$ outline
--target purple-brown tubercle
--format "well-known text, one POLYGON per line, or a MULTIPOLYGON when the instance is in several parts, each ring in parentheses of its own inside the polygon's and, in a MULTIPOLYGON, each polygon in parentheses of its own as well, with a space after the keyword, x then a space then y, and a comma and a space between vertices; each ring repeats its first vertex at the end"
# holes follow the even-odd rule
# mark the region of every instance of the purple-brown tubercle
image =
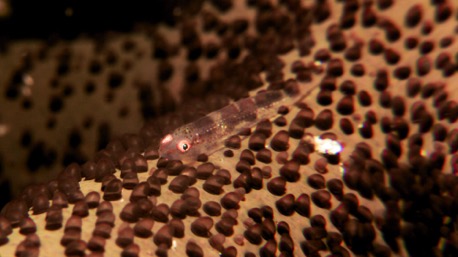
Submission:
MULTIPOLYGON (((449 89, 455 81, 450 66, 456 67, 456 59, 437 56, 456 47, 443 32, 454 16, 453 4, 447 1, 417 2, 410 6, 421 6, 413 10, 394 1, 346 1, 342 3, 323 1, 316 5, 312 34, 304 33, 311 28, 302 17, 310 10, 297 1, 286 1, 277 5, 263 1, 247 1, 258 14, 245 30, 215 16, 213 21, 208 17, 206 30, 225 36, 234 31, 244 34, 234 43, 221 42, 217 56, 228 53, 229 63, 212 69, 208 82, 196 74, 196 67, 190 67, 186 83, 196 90, 214 85, 235 94, 233 84, 244 85, 245 80, 258 81, 255 75, 268 69, 270 87, 277 87, 286 81, 290 69, 301 72, 311 67, 295 62, 294 69, 287 66, 297 60, 280 62, 276 55, 285 52, 289 44, 276 44, 275 40, 288 37, 293 42, 298 42, 300 60, 315 57, 326 71, 322 73, 310 72, 310 83, 319 84, 320 90, 300 104, 276 111, 288 122, 266 121, 224 141, 221 149, 193 163, 159 157, 162 153, 138 138, 159 142, 159 133, 151 128, 142 128, 142 137, 127 136, 99 152, 93 161, 66 169, 54 181, 27 191, 17 200, 7 205, 0 217, 2 251, 21 254, 57 254, 98 256, 102 252, 126 256, 159 255, 207 256, 220 253, 224 256, 325 255, 424 256, 439 252, 445 256, 453 256, 457 251, 454 209, 457 165, 458 133, 453 123, 458 116, 455 91, 449 89), (421 52, 431 56, 430 71, 414 68, 421 52), (340 19, 327 23, 319 23, 336 16, 336 5, 342 5, 340 19), (361 49, 355 49, 354 34, 363 34, 361 49), (263 33, 251 39, 244 32, 255 29, 263 33), (384 15, 393 11, 410 14, 397 17, 384 15), (247 57, 237 54, 238 47, 248 51, 247 57), (433 18, 423 10, 434 8, 433 18), (314 44, 325 50, 318 54, 314 44), (243 58, 243 63, 238 66, 237 58, 243 58), (18 235, 19 229, 28 236, 18 235)), ((188 49, 186 59, 192 62, 201 57, 200 35, 191 21, 181 33, 188 49)), ((157 43, 153 56, 164 58, 173 54, 167 43, 157 43)), ((229 12, 238 6, 232 1, 212 2, 217 8, 229 12)), ((116 74, 111 84, 116 88, 116 74)))

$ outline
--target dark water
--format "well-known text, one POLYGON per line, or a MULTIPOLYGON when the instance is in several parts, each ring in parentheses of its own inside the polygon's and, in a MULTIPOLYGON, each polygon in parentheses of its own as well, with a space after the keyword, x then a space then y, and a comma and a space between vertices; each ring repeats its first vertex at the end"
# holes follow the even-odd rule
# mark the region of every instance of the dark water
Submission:
POLYGON ((92 34, 99 33, 109 30, 122 31, 129 31, 135 23, 141 22, 154 23, 161 21, 172 23, 174 18, 172 15, 174 6, 181 5, 182 0, 169 0, 137 1, 133 2, 125 1, 116 1, 64 0, 36 1, 22 0, 17 1, 10 1, 10 15, 5 17, 0 17, 0 39, 7 39, 30 38, 47 38, 51 35, 66 39, 71 39, 82 33, 92 34))

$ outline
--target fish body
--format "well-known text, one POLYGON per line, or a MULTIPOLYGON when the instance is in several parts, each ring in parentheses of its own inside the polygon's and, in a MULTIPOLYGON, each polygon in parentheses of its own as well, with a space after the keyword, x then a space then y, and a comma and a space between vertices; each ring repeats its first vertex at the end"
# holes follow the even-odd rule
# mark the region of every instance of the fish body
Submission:
POLYGON ((303 98, 311 92, 313 88, 309 90, 306 94, 301 95, 296 82, 294 86, 281 90, 272 90, 260 92, 254 96, 242 99, 211 113, 195 121, 182 126, 171 133, 164 136, 160 143, 159 152, 160 156, 164 158, 185 161, 195 161, 199 155, 204 153, 209 155, 224 147, 224 141, 230 136, 236 134, 245 128, 250 128, 256 125, 259 121, 276 117, 278 108, 286 103, 296 99, 303 98))

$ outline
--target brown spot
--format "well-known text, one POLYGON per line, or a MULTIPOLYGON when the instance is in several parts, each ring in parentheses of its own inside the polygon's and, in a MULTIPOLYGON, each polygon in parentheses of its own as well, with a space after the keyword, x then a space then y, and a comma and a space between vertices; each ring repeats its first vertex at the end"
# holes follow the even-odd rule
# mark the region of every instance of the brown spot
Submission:
POLYGON ((191 230, 193 233, 194 234, 201 237, 209 237, 210 235, 210 230, 213 226, 214 223, 212 218, 208 217, 200 217, 195 220, 195 221, 191 223, 191 230))

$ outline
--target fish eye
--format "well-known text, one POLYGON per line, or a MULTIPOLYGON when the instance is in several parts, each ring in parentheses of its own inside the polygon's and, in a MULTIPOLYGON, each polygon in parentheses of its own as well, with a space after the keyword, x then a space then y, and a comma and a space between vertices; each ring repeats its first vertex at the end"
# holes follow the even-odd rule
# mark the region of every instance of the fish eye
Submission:
POLYGON ((189 140, 182 140, 177 144, 177 148, 180 152, 184 153, 188 151, 191 147, 191 144, 189 140))

